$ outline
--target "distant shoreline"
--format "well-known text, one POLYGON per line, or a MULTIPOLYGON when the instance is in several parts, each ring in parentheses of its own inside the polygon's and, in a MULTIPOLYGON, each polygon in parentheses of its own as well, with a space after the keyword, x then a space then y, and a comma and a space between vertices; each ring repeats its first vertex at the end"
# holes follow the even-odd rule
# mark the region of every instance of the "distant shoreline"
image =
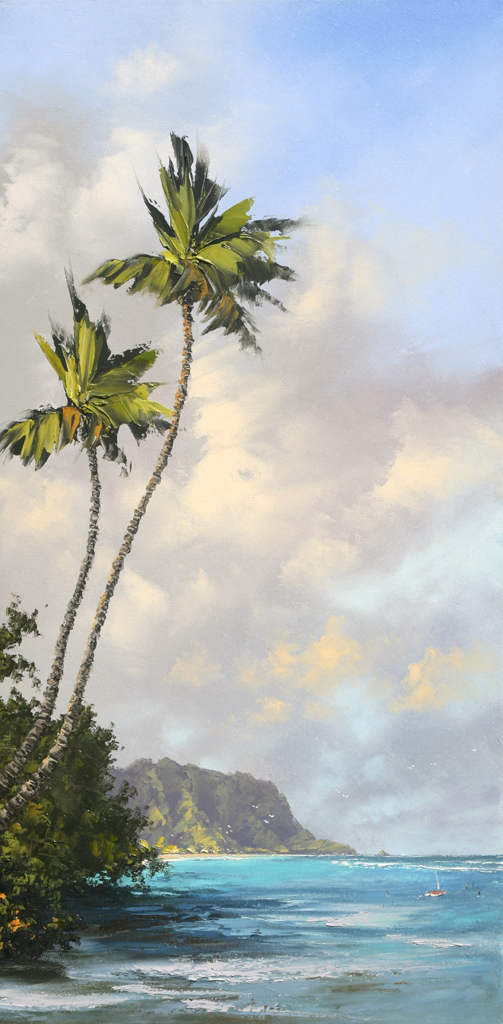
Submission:
POLYGON ((163 861, 184 860, 209 859, 213 860, 217 859, 232 860, 248 859, 281 858, 286 858, 301 857, 311 859, 342 857, 349 857, 362 856, 356 853, 343 853, 339 854, 331 853, 275 853, 271 851, 262 853, 219 853, 215 854, 211 853, 180 853, 174 854, 164 853, 158 855, 158 859, 163 861))
POLYGON ((158 854, 158 860, 167 862, 178 860, 232 860, 276 858, 291 859, 295 858, 318 859, 359 858, 377 860, 432 860, 436 861, 448 860, 502 859, 503 853, 492 854, 399 854, 395 855, 389 854, 384 858, 379 854, 339 853, 281 853, 268 852, 264 853, 219 853, 215 854, 207 853, 196 853, 158 854))

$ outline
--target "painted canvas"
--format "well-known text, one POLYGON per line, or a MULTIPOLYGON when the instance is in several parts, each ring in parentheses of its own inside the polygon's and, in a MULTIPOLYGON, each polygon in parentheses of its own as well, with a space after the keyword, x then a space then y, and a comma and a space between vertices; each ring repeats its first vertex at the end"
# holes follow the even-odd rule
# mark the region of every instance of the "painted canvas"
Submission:
POLYGON ((3 1022, 248 1022, 257 1021, 493 1024, 499 1021, 501 703, 501 126, 503 5, 500 0, 6 0, 1 4, 0 487, 1 520, 0 711, 0 1015, 3 1022))

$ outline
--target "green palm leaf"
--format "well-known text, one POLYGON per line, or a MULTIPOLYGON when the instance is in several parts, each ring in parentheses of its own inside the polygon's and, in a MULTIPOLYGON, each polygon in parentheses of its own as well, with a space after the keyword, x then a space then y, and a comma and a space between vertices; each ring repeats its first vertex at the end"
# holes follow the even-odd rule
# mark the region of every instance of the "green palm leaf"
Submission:
POLYGON ((70 442, 70 438, 67 423, 63 426, 64 422, 63 409, 55 409, 48 407, 44 409, 31 410, 25 414, 24 418, 10 423, 0 434, 0 451, 6 451, 8 459, 18 455, 22 462, 27 467, 33 460, 37 469, 45 464, 53 450, 60 450, 70 442))
POLYGON ((106 457, 127 466, 126 456, 118 445, 117 436, 120 426, 127 425, 138 442, 152 429, 162 433, 169 427, 172 411, 150 400, 149 396, 159 383, 139 383, 144 374, 154 365, 159 351, 140 345, 121 354, 112 354, 108 345, 109 323, 104 317, 93 323, 84 304, 76 294, 72 278, 68 275, 67 280, 74 313, 73 336, 57 325, 52 323, 53 347, 39 335, 35 335, 40 348, 62 382, 68 403, 59 408, 45 407, 25 413, 21 419, 13 421, 0 431, 0 452, 5 450, 7 457, 19 456, 25 466, 34 461, 36 470, 43 466, 53 451, 59 451, 70 443, 79 442, 85 449, 100 444, 106 457))
POLYGON ((108 260, 85 279, 85 283, 98 279, 117 288, 130 282, 129 293, 148 292, 157 295, 157 306, 180 300, 198 304, 207 324, 205 333, 220 327, 227 333, 236 333, 242 347, 254 346, 258 351, 253 318, 238 301, 237 297, 252 307, 266 301, 283 309, 281 302, 260 286, 276 279, 294 280, 293 270, 276 262, 277 243, 289 237, 287 231, 299 226, 299 221, 270 218, 252 221, 250 215, 253 198, 244 199, 219 215, 218 205, 227 190, 209 178, 209 161, 205 150, 199 149, 193 171, 194 158, 186 139, 171 134, 175 163, 170 160, 167 167, 160 163, 159 173, 168 211, 169 221, 153 201, 147 198, 140 185, 141 192, 162 246, 162 252, 156 256, 138 254, 126 260, 108 260))
POLYGON ((97 396, 105 397, 116 394, 122 391, 126 392, 131 389, 131 382, 139 379, 155 363, 159 350, 147 349, 140 352, 132 358, 100 375, 96 376, 94 380, 87 389, 87 393, 90 397, 97 396))

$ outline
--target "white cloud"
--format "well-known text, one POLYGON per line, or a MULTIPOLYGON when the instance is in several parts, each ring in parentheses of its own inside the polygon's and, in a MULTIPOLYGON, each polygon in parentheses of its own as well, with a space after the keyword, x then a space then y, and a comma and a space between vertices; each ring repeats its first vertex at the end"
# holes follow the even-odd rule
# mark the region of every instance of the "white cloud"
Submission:
POLYGON ((216 683, 222 679, 221 667, 212 660, 207 650, 201 645, 193 643, 191 652, 177 658, 169 674, 170 681, 176 684, 195 686, 197 687, 216 683))
MULTIPOLYGON (((325 584, 333 578, 334 572, 347 571, 355 561, 357 556, 357 549, 347 541, 330 536, 327 528, 320 527, 316 524, 311 535, 305 541, 301 541, 294 556, 284 563, 282 570, 282 577, 286 582, 305 581, 311 581, 319 586, 325 584)), ((305 523, 308 528, 312 525, 305 523)))
POLYGON ((79 503, 87 500, 83 488, 74 482, 58 478, 48 478, 29 467, 25 472, 26 476, 25 480, 4 474, 0 475, 0 500, 2 512, 2 539, 4 544, 25 548, 46 544, 50 547, 60 546, 70 540, 75 530, 76 513, 79 503))
MULTIPOLYGON (((234 342, 214 335, 198 342, 183 427, 164 481, 151 504, 113 602, 89 691, 105 721, 121 716, 120 735, 129 756, 172 754, 257 771, 303 793, 301 776, 311 776, 313 791, 323 792, 318 819, 327 823, 330 787, 352 777, 361 785, 361 802, 354 798, 351 828, 357 831, 358 813, 382 814, 386 804, 366 795, 365 761, 378 756, 371 746, 395 692, 404 707, 420 702, 424 680, 429 678, 438 712, 447 717, 460 702, 443 700, 443 679, 423 655, 430 647, 445 658, 491 626, 489 566, 496 574, 491 497, 501 448, 486 384, 440 379, 432 362, 408 359, 413 339, 389 316, 422 304, 424 280, 456 261, 452 232, 424 236, 380 212, 378 229, 332 195, 313 212, 313 225, 291 260, 300 273, 298 283, 283 290, 290 314, 259 310, 263 359, 238 352, 234 342), (396 634, 384 658, 382 635, 392 621, 396 634), (419 666, 421 682, 409 689, 411 667, 419 666), (134 709, 142 704, 142 730, 138 736, 134 709)), ((26 350, 15 347, 25 328, 25 260, 40 260, 46 270, 30 278, 38 313, 59 301, 69 323, 69 303, 54 268, 64 266, 70 250, 82 276, 103 258, 156 247, 156 238, 136 187, 132 163, 149 194, 160 195, 151 125, 135 127, 124 120, 120 130, 112 128, 81 176, 59 140, 19 136, 9 158, 11 178, 6 191, 3 311, 15 309, 17 333, 4 332, 9 341, 4 402, 17 402, 31 376, 26 350), (39 160, 44 185, 40 193, 30 165, 39 160)), ((4 510, 3 557, 28 606, 63 595, 78 554, 84 541, 88 500, 80 481, 81 467, 57 459, 53 477, 28 472, 20 490, 9 468, 0 478, 4 510)), ((167 348, 157 375, 174 391, 180 335, 177 309, 152 311, 152 302, 96 287, 85 291, 94 316, 103 306, 114 314, 111 343, 118 348, 148 339, 167 348)), ((120 481, 113 467, 104 467, 104 508, 97 573, 101 578, 120 543, 130 511, 152 469, 159 441, 151 438, 141 450, 130 446, 135 467, 130 481, 120 481)), ((139 61, 148 86, 175 72, 153 51, 158 64, 139 61)), ((410 715, 388 715, 397 729, 382 756, 409 743, 402 723, 410 715)), ((226 140, 224 117, 216 125, 229 149, 244 130, 235 120, 226 140)), ((95 605, 90 597, 79 618, 83 639, 95 605)), ((393 765, 382 774, 391 787, 403 770, 393 765)), ((399 816, 408 805, 406 792, 389 812, 399 816)), ((124 89, 135 82, 124 69, 124 89)), ((306 798, 298 813, 311 810, 306 798)))
POLYGON ((137 49, 127 57, 118 61, 115 70, 115 80, 110 88, 118 97, 129 97, 135 99, 144 99, 168 83, 172 85, 182 74, 188 74, 180 60, 161 50, 153 42, 143 49, 137 49))
POLYGON ((36 119, 28 119, 26 130, 18 135, 11 144, 7 160, 4 165, 6 178, 3 197, 0 202, 0 270, 5 283, 15 280, 16 286, 25 273, 27 264, 37 261, 39 273, 50 265, 61 244, 65 247, 68 212, 74 198, 75 184, 68 165, 72 163, 63 137, 65 129, 64 117, 57 130, 41 123, 37 129, 36 119))
POLYGON ((267 723, 283 723, 290 718, 291 703, 274 698, 259 698, 256 703, 260 705, 260 711, 254 713, 249 716, 249 721, 255 725, 260 727, 267 723))
POLYGON ((468 245, 456 225, 443 225, 437 230, 431 230, 395 217, 387 210, 371 207, 360 209, 334 194, 335 189, 327 184, 322 213, 318 207, 310 210, 310 225, 305 229, 306 249, 302 264, 302 275, 305 285, 295 307, 296 315, 311 323, 329 320, 334 324, 349 311, 354 315, 379 319, 393 316, 406 316, 412 308, 425 305, 424 288, 431 279, 458 266, 466 256, 468 245))
POLYGON ((375 487, 373 492, 376 503, 384 507, 401 506, 416 511, 430 502, 436 503, 474 489, 488 481, 493 481, 496 486, 500 484, 503 453, 503 438, 480 419, 459 408, 452 410, 439 406, 424 411, 419 409, 409 400, 405 400, 393 417, 394 432, 398 440, 398 449, 384 483, 375 487))
POLYGON ((162 623, 166 621, 168 609, 168 598, 166 592, 160 587, 150 582, 127 566, 123 570, 118 591, 108 617, 106 627, 106 638, 114 647, 126 652, 144 652, 148 650, 152 640, 152 635, 162 627, 162 623))

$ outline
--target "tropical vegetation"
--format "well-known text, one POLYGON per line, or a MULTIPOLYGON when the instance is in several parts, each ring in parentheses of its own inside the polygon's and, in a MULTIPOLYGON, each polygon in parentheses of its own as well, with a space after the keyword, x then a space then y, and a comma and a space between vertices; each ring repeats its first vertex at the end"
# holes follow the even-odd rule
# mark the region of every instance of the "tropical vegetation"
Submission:
POLYGON ((113 354, 108 346, 109 322, 104 316, 95 323, 90 321, 88 310, 77 294, 71 274, 66 277, 73 309, 73 333, 68 333, 58 324, 52 323, 52 346, 39 335, 34 334, 42 351, 63 385, 67 404, 55 409, 49 406, 30 411, 0 431, 0 451, 6 451, 9 457, 18 456, 24 465, 34 462, 37 470, 46 463, 53 451, 59 452, 69 444, 77 444, 87 452, 91 476, 91 503, 86 553, 58 635, 53 663, 42 701, 30 730, 0 775, 0 795, 7 793, 49 726, 62 677, 68 640, 86 587, 96 550, 101 489, 97 463, 97 449, 101 448, 104 458, 118 462, 124 470, 127 461, 125 454, 118 446, 118 430, 126 424, 139 444, 152 427, 161 433, 168 428, 171 411, 150 399, 150 394, 159 384, 140 382, 140 378, 153 366, 159 352, 143 344, 119 354, 113 354))
POLYGON ((91 672, 96 648, 111 600, 140 524, 172 452, 187 394, 193 347, 192 323, 195 304, 205 323, 204 333, 220 328, 227 334, 236 334, 242 348, 259 348, 256 339, 256 325, 251 314, 243 305, 258 306, 266 300, 283 309, 282 303, 263 287, 272 280, 292 281, 293 270, 276 262, 277 245, 298 222, 273 218, 252 221, 249 213, 253 200, 249 198, 218 214, 218 205, 227 191, 209 176, 209 161, 205 150, 199 150, 195 163, 186 139, 171 134, 175 163, 170 160, 167 169, 161 162, 160 179, 168 209, 169 221, 157 206, 142 193, 162 247, 159 255, 140 254, 123 260, 111 259, 86 278, 86 282, 98 279, 117 288, 130 282, 129 293, 149 292, 157 296, 157 306, 177 302, 181 308, 184 340, 181 369, 170 427, 151 478, 127 528, 120 550, 112 565, 105 589, 100 599, 68 709, 55 741, 36 769, 0 811, 0 830, 20 815, 55 771, 64 755, 78 722, 87 681, 91 672))
POLYGON ((159 255, 139 254, 129 258, 108 260, 87 277, 84 283, 99 279, 117 289, 130 281, 129 294, 148 292, 157 297, 157 307, 179 301, 184 315, 196 304, 205 324, 203 335, 220 327, 226 335, 237 334, 242 348, 251 347, 259 350, 256 339, 256 324, 250 312, 242 305, 243 301, 256 306, 268 302, 284 310, 283 304, 262 286, 275 279, 291 281, 295 275, 292 269, 277 262, 275 258, 279 241, 288 237, 284 232, 298 226, 298 221, 273 218, 252 221, 249 212, 255 200, 249 197, 219 214, 218 205, 228 190, 209 177, 209 158, 205 149, 200 146, 194 168, 194 157, 186 140, 171 133, 176 167, 170 158, 167 168, 160 162, 160 179, 168 210, 169 220, 155 203, 148 199, 140 186, 142 195, 162 247, 159 255))
MULTIPOLYGON (((53 775, 50 786, 43 787, 35 800, 29 803, 19 821, 13 823, 0 838, 0 960, 22 955, 35 956, 55 946, 65 947, 78 937, 75 930, 80 921, 68 910, 70 898, 81 900, 123 877, 137 887, 142 883, 146 864, 155 867, 156 854, 139 835, 148 823, 139 811, 129 806, 133 791, 126 781, 117 791, 113 776, 114 754, 119 747, 111 729, 98 726, 92 708, 84 706, 64 758, 53 775)), ((34 665, 19 653, 19 646, 26 635, 38 635, 36 611, 29 615, 21 610, 17 598, 7 609, 7 620, 0 628, 0 677, 19 683, 24 676, 33 677, 34 665)), ((29 700, 14 686, 8 697, 0 700, 0 767, 8 761, 37 717, 40 703, 34 698, 29 700)), ((52 744, 61 722, 53 721, 37 752, 37 758, 28 761, 28 770, 34 770, 38 759, 52 744)))

